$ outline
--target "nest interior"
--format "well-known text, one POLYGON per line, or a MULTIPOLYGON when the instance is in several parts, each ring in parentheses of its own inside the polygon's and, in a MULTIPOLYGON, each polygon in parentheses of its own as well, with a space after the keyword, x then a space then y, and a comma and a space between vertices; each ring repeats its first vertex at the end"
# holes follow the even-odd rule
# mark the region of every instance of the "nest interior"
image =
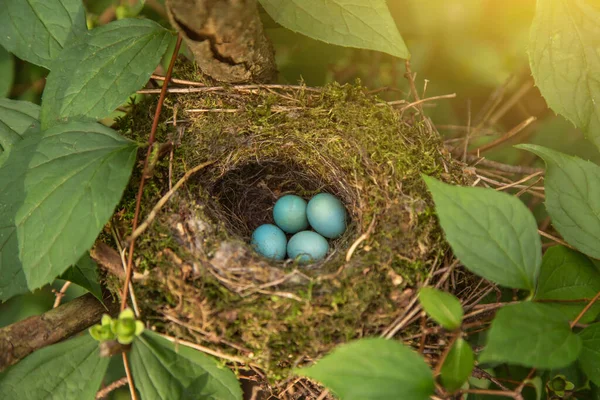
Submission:
MULTIPOLYGON (((448 182, 463 183, 467 180, 461 166, 445 153, 440 139, 426 119, 410 108, 400 111, 366 92, 360 85, 330 85, 323 88, 291 87, 232 87, 167 97, 157 140, 162 143, 173 143, 173 151, 158 160, 147 183, 142 206, 142 218, 188 170, 207 162, 211 163, 189 177, 170 199, 137 242, 135 265, 140 272, 148 271, 146 280, 135 282, 137 300, 145 317, 158 331, 203 344, 244 359, 262 369, 273 382, 288 377, 291 368, 313 360, 339 344, 360 337, 377 335, 401 313, 413 292, 411 288, 419 284, 447 250, 420 174, 433 175, 448 182), (291 192, 307 198, 318 192, 329 192, 341 198, 351 218, 346 234, 332 242, 327 259, 309 266, 297 266, 292 261, 272 262, 257 255, 247 243, 253 229, 272 220, 272 207, 278 197, 291 192)), ((157 99, 150 98, 134 106, 130 114, 116 122, 121 131, 134 140, 145 142, 157 99)), ((111 244, 129 235, 140 171, 132 179, 105 240, 111 244)), ((105 279, 116 290, 121 284, 115 277, 105 279)))

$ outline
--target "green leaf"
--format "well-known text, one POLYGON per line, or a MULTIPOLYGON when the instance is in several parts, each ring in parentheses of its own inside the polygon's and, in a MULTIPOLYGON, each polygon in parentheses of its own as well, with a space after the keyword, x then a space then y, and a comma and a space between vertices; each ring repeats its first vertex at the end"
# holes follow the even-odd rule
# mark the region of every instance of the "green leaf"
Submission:
POLYGON ((367 0, 363 1, 349 0, 259 0, 266 11, 275 21, 288 29, 325 42, 343 46, 381 51, 405 59, 410 58, 410 54, 400 34, 390 13, 385 0, 367 0))
POLYGON ((130 95, 145 84, 159 62, 168 45, 171 34, 154 21, 142 19, 123 19, 97 28, 83 35, 77 40, 68 44, 54 65, 48 77, 43 96, 41 115, 42 127, 46 128, 56 124, 63 119, 78 117, 101 119, 107 116, 117 107, 126 101, 130 95))
POLYGON ((552 224, 568 243, 572 245, 582 252, 594 258, 600 258, 600 195, 600 167, 596 164, 537 145, 519 145, 515 147, 532 152, 545 160, 546 165, 545 188, 546 201, 545 206, 552 219, 552 224))
POLYGON ((390 400, 395 399, 428 400, 434 391, 434 382, 432 372, 421 356, 398 342, 377 338, 370 338, 355 341, 338 347, 311 367, 296 370, 296 374, 318 380, 343 400, 390 400))
POLYGON ((12 55, 1 46, 0 47, 0 97, 7 97, 11 90, 14 78, 14 60, 12 55))
POLYGON ((51 63, 61 51, 67 42, 87 31, 84 6, 81 0, 0 0, 0 44, 18 57, 34 64, 49 68, 51 63))
POLYGON ((16 142, 21 140, 25 131, 31 127, 39 127, 38 121, 40 109, 38 105, 25 101, 21 101, 6 99, 0 99, 0 153, 12 146, 16 142))
POLYGON ((600 83, 597 78, 600 70, 600 58, 597 51, 600 46, 600 7, 598 1, 582 0, 538 0, 536 12, 531 29, 529 45, 529 56, 531 68, 535 81, 547 103, 554 111, 564 116, 584 131, 596 145, 600 147, 600 105, 596 103, 600 97, 600 83))
POLYGON ((4 300, 14 294, 15 288, 27 287, 32 290, 50 282, 79 260, 86 250, 91 247, 98 234, 110 217, 126 186, 136 155, 136 144, 119 136, 115 131, 96 123, 74 122, 68 124, 56 126, 48 130, 30 135, 15 145, 0 168, 0 280, 0 300, 4 300))
POLYGON ((454 330, 459 328, 462 322, 463 314, 463 310, 459 300, 451 294, 429 287, 424 287, 419 290, 419 300, 423 308, 428 315, 439 324, 446 329, 450 330, 454 330))
POLYGON ((69 281, 82 287, 90 292, 101 302, 103 302, 102 290, 100 284, 98 283, 97 266, 95 262, 91 258, 87 251, 77 262, 63 273, 59 278, 65 280, 69 281))
MULTIPOLYGON (((592 299, 600 290, 600 272, 590 260, 582 254, 562 246, 554 246, 547 250, 543 257, 537 289, 534 298, 536 300, 563 300, 592 299)), ((546 303, 561 313, 568 319, 573 320, 582 310, 586 306, 586 302, 579 303, 546 303)), ((600 304, 596 304, 584 316, 581 322, 586 323, 593 321, 600 312, 600 304)))
POLYGON ((541 262, 541 243, 537 230, 537 224, 532 214, 520 200, 513 196, 490 189, 469 187, 462 187, 445 184, 433 178, 424 176, 424 180, 432 194, 441 225, 454 253, 469 270, 485 278, 501 285, 513 288, 534 290, 541 262))
POLYGON ((583 346, 581 353, 579 356, 579 364, 589 379, 597 385, 600 386, 600 323, 596 323, 591 325, 590 325, 581 331, 578 336, 581 338, 583 346))
POLYGON ((78 399, 94 399, 102 381, 110 359, 99 355, 98 343, 88 333, 76 338, 46 347, 31 354, 4 373, 0 375, 0 392, 3 400, 35 400, 42 399, 55 400, 78 399))
POLYGON ((458 338, 449 352, 441 369, 441 381, 445 388, 452 392, 453 392, 461 388, 464 383, 468 380, 474 367, 474 354, 472 349, 468 342, 461 338, 458 338))
POLYGON ((580 353, 582 346, 581 339, 571 331, 568 321, 561 314, 557 314, 551 306, 526 301, 521 303, 505 306, 497 314, 488 333, 488 342, 479 359, 480 363, 489 362, 502 362, 543 369, 559 368, 564 367, 576 360, 580 353))
POLYGON ((186 390, 194 388, 194 397, 188 398, 212 400, 242 400, 242 394, 239 383, 233 373, 225 367, 219 366, 213 358, 191 348, 181 345, 175 345, 154 332, 146 330, 133 343, 131 353, 131 365, 135 384, 143 400, 165 400, 185 398, 186 390))
POLYGON ((544 393, 543 382, 541 378, 542 377, 537 376, 533 377, 533 378, 524 380, 525 383, 530 383, 534 390, 535 390, 536 400, 541 400, 544 393))

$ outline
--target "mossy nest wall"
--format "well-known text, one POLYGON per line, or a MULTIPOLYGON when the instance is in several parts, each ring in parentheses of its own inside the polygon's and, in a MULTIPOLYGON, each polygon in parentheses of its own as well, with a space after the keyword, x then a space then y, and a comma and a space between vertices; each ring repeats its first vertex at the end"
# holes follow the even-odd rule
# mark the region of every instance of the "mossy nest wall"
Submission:
MULTIPOLYGON (((444 152, 440 138, 414 109, 405 109, 403 114, 358 86, 331 85, 321 89, 299 87, 227 88, 167 97, 158 141, 174 143, 172 156, 167 151, 154 168, 146 190, 142 212, 143 217, 185 172, 202 163, 211 163, 190 177, 158 214, 156 219, 138 240, 135 262, 139 272, 149 271, 147 279, 136 283, 136 295, 146 317, 157 329, 242 357, 264 369, 272 380, 286 376, 289 368, 319 356, 338 344, 361 336, 376 335, 390 324, 407 303, 405 287, 417 284, 446 251, 421 174, 443 176, 445 181, 465 183, 462 168, 444 152), (279 197, 290 192, 307 198, 318 192, 330 192, 343 200, 351 221, 345 235, 331 243, 331 251, 325 260, 309 266, 297 266, 292 261, 272 262, 257 255, 248 244, 252 230, 261 224, 272 221, 272 207, 279 197)), ((119 121, 120 129, 135 139, 146 140, 156 99, 138 104, 131 115, 119 121)), ((135 176, 113 223, 122 238, 128 237, 138 180, 135 176)))

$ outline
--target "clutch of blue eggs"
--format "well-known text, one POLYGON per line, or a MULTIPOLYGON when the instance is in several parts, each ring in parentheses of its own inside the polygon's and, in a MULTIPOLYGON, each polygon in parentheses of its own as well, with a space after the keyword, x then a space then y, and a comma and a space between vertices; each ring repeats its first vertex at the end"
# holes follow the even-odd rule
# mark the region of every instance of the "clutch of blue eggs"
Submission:
POLYGON ((256 251, 265 257, 275 260, 284 260, 286 256, 303 265, 313 263, 326 257, 329 250, 329 244, 327 239, 334 239, 339 237, 346 231, 347 214, 342 202, 336 197, 328 193, 319 193, 308 201, 296 195, 286 195, 278 199, 273 208, 273 216, 274 224, 264 224, 260 226, 253 232, 251 244, 256 251), (288 241, 287 235, 291 235, 288 241))

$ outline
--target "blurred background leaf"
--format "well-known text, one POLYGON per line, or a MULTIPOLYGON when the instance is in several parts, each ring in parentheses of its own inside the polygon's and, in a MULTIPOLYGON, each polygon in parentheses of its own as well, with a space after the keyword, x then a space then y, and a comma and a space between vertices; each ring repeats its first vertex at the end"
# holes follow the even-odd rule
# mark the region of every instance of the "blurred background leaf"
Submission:
POLYGON ((14 77, 14 61, 13 57, 7 50, 0 46, 0 97, 8 97, 13 83, 14 77))

